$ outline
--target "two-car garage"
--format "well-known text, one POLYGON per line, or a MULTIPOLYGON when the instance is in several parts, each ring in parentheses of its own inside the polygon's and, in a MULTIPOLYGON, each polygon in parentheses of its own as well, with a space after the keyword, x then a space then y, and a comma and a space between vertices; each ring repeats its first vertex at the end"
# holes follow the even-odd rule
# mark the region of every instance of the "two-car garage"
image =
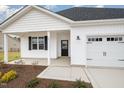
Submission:
POLYGON ((110 35, 106 36, 88 36, 87 39, 87 65, 92 66, 103 66, 118 67, 124 67, 124 36, 122 35, 110 35))

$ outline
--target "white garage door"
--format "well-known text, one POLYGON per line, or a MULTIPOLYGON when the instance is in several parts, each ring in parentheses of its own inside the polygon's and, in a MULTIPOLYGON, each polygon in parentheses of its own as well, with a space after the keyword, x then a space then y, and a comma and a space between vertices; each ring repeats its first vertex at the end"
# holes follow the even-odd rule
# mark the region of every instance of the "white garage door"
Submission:
POLYGON ((87 63, 88 65, 97 66, 107 66, 120 67, 124 67, 124 36, 90 36, 88 37, 87 38, 87 63))

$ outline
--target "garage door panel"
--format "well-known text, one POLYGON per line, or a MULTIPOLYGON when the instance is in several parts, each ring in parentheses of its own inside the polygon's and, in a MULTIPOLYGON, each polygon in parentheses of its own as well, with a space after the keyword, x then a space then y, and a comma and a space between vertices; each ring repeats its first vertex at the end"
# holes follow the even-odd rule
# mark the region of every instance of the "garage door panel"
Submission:
POLYGON ((105 60, 107 59, 104 59, 100 60, 102 59, 97 59, 89 60, 87 64, 91 66, 115 66, 124 67, 124 60, 122 61, 120 61, 115 58, 112 59, 108 58, 110 59, 105 60))
POLYGON ((90 44, 88 40, 87 49, 87 63, 88 65, 97 66, 115 66, 124 67, 124 49, 123 36, 109 36, 110 37, 110 41, 108 41, 108 36, 103 36, 104 37, 97 36, 93 37, 87 37, 92 39, 93 38, 97 39, 95 38, 102 38, 102 41, 90 41, 90 44), (118 38, 119 41, 114 41, 116 37, 117 38, 118 38), (123 40, 119 40, 120 37, 123 40))

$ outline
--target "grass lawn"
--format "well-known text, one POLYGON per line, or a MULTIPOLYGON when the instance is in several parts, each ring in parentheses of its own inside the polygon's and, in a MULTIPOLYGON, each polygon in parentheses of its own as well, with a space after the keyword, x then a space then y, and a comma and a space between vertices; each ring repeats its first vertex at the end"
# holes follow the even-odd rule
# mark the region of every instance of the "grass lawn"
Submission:
MULTIPOLYGON (((9 61, 15 60, 20 58, 20 52, 9 52, 8 57, 9 55, 9 61)), ((4 57, 4 53, 2 52, 0 52, 0 62, 3 62, 4 57)))

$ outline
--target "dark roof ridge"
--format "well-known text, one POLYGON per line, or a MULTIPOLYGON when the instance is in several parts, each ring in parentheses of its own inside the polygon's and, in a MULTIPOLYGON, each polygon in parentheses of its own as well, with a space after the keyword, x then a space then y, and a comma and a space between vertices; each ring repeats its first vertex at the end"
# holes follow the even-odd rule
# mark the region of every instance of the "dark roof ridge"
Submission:
POLYGON ((59 12, 63 12, 62 11, 73 9, 75 8, 79 8, 92 9, 107 9, 120 10, 124 10, 124 8, 111 8, 103 7, 101 8, 97 7, 99 8, 95 7, 84 7, 78 6, 80 7, 73 7, 66 9, 58 11, 55 13, 59 12))

